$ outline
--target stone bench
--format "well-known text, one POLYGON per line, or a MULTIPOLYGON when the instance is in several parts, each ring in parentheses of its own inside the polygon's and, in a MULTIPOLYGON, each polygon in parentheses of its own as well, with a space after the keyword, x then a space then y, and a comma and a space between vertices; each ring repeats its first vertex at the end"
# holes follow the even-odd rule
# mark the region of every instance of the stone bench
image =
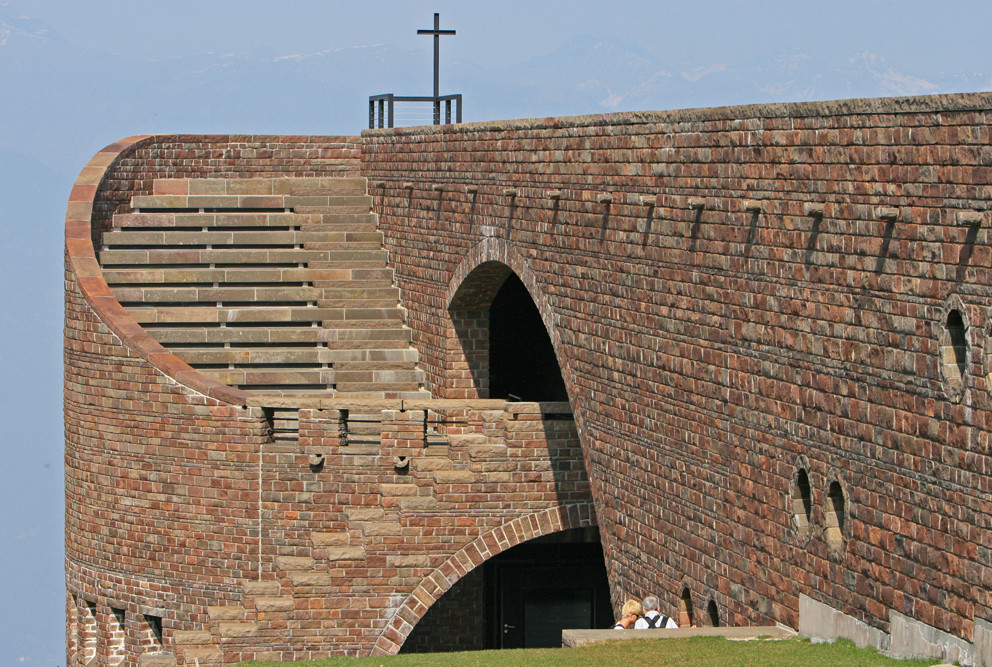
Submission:
POLYGON ((782 640, 798 636, 796 631, 781 625, 772 626, 710 627, 667 629, 628 630, 619 631, 612 629, 566 629, 562 631, 562 647, 571 647, 607 641, 625 641, 651 639, 671 639, 695 637, 723 637, 733 640, 746 640, 763 638, 782 640))

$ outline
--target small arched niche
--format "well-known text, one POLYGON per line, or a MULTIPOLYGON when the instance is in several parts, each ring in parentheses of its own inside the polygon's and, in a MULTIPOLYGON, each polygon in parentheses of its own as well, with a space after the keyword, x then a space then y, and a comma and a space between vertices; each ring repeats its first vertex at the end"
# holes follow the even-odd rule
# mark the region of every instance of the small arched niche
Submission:
POLYGON ((840 482, 835 480, 831 482, 828 488, 824 517, 824 536, 828 549, 833 556, 839 558, 843 556, 845 545, 845 536, 847 504, 846 494, 840 482))
POLYGON ((969 351, 969 326, 964 306, 959 297, 953 297, 947 307, 939 328, 939 363, 944 392, 949 399, 956 402, 962 398, 968 385, 969 351))
POLYGON ((807 469, 799 467, 794 477, 790 498, 793 525, 799 544, 805 544, 809 539, 811 533, 812 513, 812 492, 807 469))
POLYGON ((679 611, 677 620, 679 627, 691 627, 695 625, 692 598, 690 588, 684 587, 679 602, 679 611))
POLYGON ((710 599, 707 605, 707 617, 708 625, 714 627, 718 627, 721 625, 719 611, 717 604, 714 599, 710 599))

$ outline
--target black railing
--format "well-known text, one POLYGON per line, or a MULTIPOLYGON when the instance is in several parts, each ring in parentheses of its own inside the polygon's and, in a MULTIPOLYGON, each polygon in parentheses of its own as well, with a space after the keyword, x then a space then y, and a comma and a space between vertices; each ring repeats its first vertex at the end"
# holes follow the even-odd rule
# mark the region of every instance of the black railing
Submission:
MULTIPOLYGON (((369 129, 393 128, 397 117, 395 107, 397 102, 432 103, 433 107, 433 125, 442 125, 441 117, 442 102, 444 106, 444 124, 452 124, 452 102, 454 102, 455 112, 455 118, 454 123, 462 123, 462 94, 438 96, 397 96, 393 94, 371 95, 369 99, 369 129)), ((426 120, 427 116, 422 116, 426 120)))

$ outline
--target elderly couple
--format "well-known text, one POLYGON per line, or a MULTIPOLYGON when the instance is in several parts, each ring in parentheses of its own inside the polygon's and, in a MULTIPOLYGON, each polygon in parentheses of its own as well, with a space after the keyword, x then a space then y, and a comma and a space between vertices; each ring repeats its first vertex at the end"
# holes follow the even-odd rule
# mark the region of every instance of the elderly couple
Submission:
POLYGON ((650 595, 644 598, 643 603, 635 599, 628 599, 622 607, 620 620, 615 624, 614 629, 620 630, 631 629, 669 628, 674 629, 679 627, 671 617, 660 614, 658 608, 660 604, 658 596, 650 595))

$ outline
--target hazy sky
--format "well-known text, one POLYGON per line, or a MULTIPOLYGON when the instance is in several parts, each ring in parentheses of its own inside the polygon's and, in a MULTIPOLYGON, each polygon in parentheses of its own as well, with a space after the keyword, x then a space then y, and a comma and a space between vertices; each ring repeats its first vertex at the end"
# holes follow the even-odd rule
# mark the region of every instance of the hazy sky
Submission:
POLYGON ((0 663, 51 666, 64 664, 63 505, 61 359, 63 218, 69 189, 80 169, 95 152, 115 139, 140 133, 169 132, 358 134, 367 121, 367 97, 375 93, 430 94, 432 39, 416 36, 416 29, 431 27, 433 11, 458 35, 442 38, 441 93, 464 92, 466 121, 646 109, 992 90, 989 31, 992 26, 992 1, 926 2, 882 0, 705 2, 552 0, 343 2, 336 1, 0 0, 0 237, 7 255, 0 264, 4 302, 0 312, 2 403, 6 413, 0 495, 4 510, 0 522, 0 663))

